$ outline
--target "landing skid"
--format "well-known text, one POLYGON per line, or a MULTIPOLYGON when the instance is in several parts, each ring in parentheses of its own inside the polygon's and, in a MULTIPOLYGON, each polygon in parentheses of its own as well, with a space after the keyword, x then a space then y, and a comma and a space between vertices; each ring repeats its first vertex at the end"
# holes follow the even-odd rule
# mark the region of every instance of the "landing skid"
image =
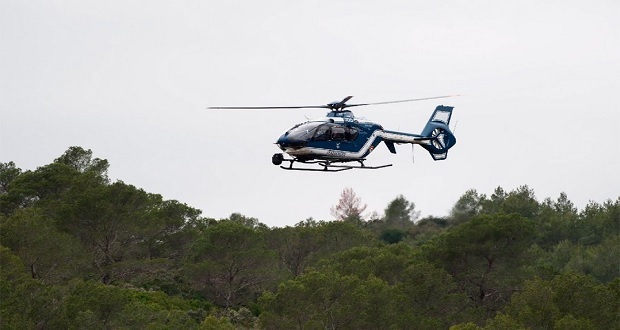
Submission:
POLYGON ((377 166, 367 166, 363 163, 365 159, 346 161, 315 160, 309 161, 304 161, 293 159, 283 159, 281 160, 289 162, 289 166, 281 166, 279 167, 285 170, 310 171, 329 172, 338 172, 353 169, 378 169, 392 166, 392 164, 389 164, 377 166), (299 163, 308 164, 317 164, 323 168, 314 168, 292 167, 295 162, 299 163), (360 163, 360 165, 334 164, 335 163, 341 163, 352 162, 356 161, 360 163))

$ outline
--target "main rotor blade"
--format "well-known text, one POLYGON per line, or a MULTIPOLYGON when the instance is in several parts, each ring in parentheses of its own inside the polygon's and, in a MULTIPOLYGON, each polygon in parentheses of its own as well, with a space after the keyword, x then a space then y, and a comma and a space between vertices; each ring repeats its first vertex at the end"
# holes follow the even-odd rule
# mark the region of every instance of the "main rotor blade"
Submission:
POLYGON ((374 105, 388 104, 409 102, 426 100, 444 98, 454 97, 460 95, 448 95, 446 96, 442 96, 430 97, 413 99, 403 100, 394 101, 378 102, 373 103, 353 104, 347 104, 343 106, 345 107, 353 107, 357 106, 374 105))
POLYGON ((249 107, 207 107, 207 109, 230 109, 228 110, 237 109, 290 109, 311 108, 329 108, 328 106, 322 105, 320 106, 271 106, 249 107))
POLYGON ((345 103, 353 97, 354 96, 348 96, 346 97, 339 103, 343 104, 345 103))
POLYGON ((330 109, 336 111, 340 111, 346 108, 351 107, 370 105, 376 105, 409 102, 452 97, 459 95, 450 95, 446 96, 441 96, 422 98, 404 100, 381 102, 372 103, 352 104, 346 104, 346 102, 354 96, 349 96, 345 97, 342 101, 338 102, 330 103, 326 105, 317 105, 295 106, 254 106, 250 107, 240 106, 231 106, 221 107, 217 106, 213 107, 207 107, 207 109, 239 110, 240 109, 255 109, 259 110, 264 109, 292 109, 311 108, 330 109))

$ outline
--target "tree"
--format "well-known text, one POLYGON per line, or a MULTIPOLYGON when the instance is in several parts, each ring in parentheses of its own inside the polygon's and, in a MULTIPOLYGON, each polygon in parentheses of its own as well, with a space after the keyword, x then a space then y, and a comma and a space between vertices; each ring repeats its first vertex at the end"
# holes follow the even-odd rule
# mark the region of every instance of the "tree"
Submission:
POLYGON ((288 273, 294 277, 302 275, 304 271, 316 253, 321 250, 321 243, 318 228, 309 226, 299 225, 295 227, 273 228, 265 233, 268 246, 276 252, 281 264, 288 273))
POLYGON ((335 217, 337 220, 344 221, 349 221, 355 223, 360 223, 363 219, 362 214, 368 206, 366 204, 362 205, 361 198, 357 197, 357 196, 351 187, 346 187, 341 193, 339 201, 337 205, 331 207, 331 215, 335 217))
POLYGON ((386 229, 381 232, 380 239, 384 242, 388 244, 395 244, 401 242, 407 235, 405 231, 398 229, 393 228, 390 228, 386 229))
POLYGON ((65 231, 80 238, 93 254, 93 263, 100 272, 103 281, 107 283, 112 280, 114 275, 111 271, 111 265, 141 255, 140 248, 143 238, 139 234, 144 225, 142 218, 147 216, 147 212, 152 205, 150 196, 146 192, 131 185, 119 181, 109 185, 87 183, 83 185, 75 184, 66 194, 66 198, 72 203, 63 203, 58 214, 59 227, 65 231))
POLYGON ((614 201, 608 200, 601 205, 591 201, 580 214, 578 220, 573 224, 571 240, 577 242, 587 245, 599 244, 605 236, 620 234, 620 196, 614 201))
POLYGON ((67 328, 71 325, 78 327, 90 327, 96 324, 98 328, 103 328, 110 327, 120 315, 126 304, 130 302, 130 297, 129 292, 118 287, 106 285, 93 281, 89 281, 73 280, 68 287, 69 292, 63 302, 61 318, 57 319, 54 325, 57 328, 67 328))
POLYGON ((17 168, 14 162, 11 161, 7 163, 0 163, 0 194, 4 194, 8 192, 8 187, 10 183, 22 173, 21 169, 17 168))
POLYGON ((92 172, 98 175, 104 182, 108 182, 107 171, 110 165, 106 159, 92 158, 92 152, 90 149, 86 150, 80 147, 74 146, 68 149, 65 153, 53 161, 57 163, 63 164, 81 173, 92 172))
POLYGON ((422 250, 428 261, 443 268, 454 277, 460 291, 464 293, 479 306, 486 308, 489 315, 493 314, 507 302, 514 289, 520 284, 525 274, 520 270, 525 260, 520 256, 532 245, 534 232, 532 221, 516 214, 506 215, 497 214, 492 216, 488 215, 481 215, 461 225, 448 230, 422 246, 422 250))
POLYGON ((39 210, 31 208, 16 211, 11 217, 0 222, 0 237, 3 244, 13 250, 25 264, 32 278, 41 280, 47 283, 65 282, 76 276, 82 275, 87 267, 87 257, 82 246, 76 238, 66 233, 60 232, 54 225, 53 220, 43 216, 39 210))
POLYGON ((357 225, 345 222, 336 221, 332 222, 325 222, 319 225, 316 229, 320 244, 320 249, 317 256, 318 258, 327 256, 350 249, 350 248, 358 246, 371 246, 376 245, 379 243, 373 238, 371 233, 356 226, 357 225))
POLYGON ((390 328, 394 321, 391 305, 392 297, 392 291, 386 283, 374 277, 363 280, 355 276, 347 275, 343 276, 333 271, 311 271, 295 279, 281 283, 275 293, 267 292, 260 297, 259 302, 263 311, 260 316, 262 326, 269 329, 335 329, 339 328, 362 329, 375 329, 390 328))
POLYGON ((553 303, 554 297, 554 293, 552 288, 547 282, 537 279, 526 282, 523 291, 513 294, 510 305, 507 306, 507 313, 516 321, 527 328, 536 329, 552 329, 555 320, 560 316, 560 309, 553 303))
POLYGON ((259 222, 260 221, 256 218, 251 217, 247 217, 239 213, 232 213, 227 220, 231 221, 232 222, 238 223, 252 229, 265 229, 268 227, 267 226, 259 222))
POLYGON ((444 218, 440 218, 432 216, 428 216, 416 222, 415 227, 409 232, 413 239, 410 243, 416 245, 421 245, 434 237, 445 230, 450 226, 451 222, 449 219, 444 218))
POLYGON ((39 206, 44 207, 48 205, 55 207, 58 201, 62 196, 71 186, 80 173, 63 164, 54 163, 40 167, 35 171, 26 171, 12 180, 10 185, 7 186, 7 192, 0 195, 0 205, 2 214, 9 215, 17 209, 33 206, 39 206))
POLYGON ((512 191, 507 194, 501 187, 497 187, 489 199, 482 200, 482 213, 487 214, 508 214, 515 213, 527 218, 532 219, 538 215, 539 208, 539 204, 536 199, 533 190, 526 185, 523 185, 512 191))
POLYGON ((35 321, 28 314, 30 300, 25 299, 24 295, 24 288, 29 289, 31 285, 34 281, 31 277, 25 270, 26 268, 22 261, 17 255, 13 254, 9 248, 0 245, 0 328, 5 329, 18 329, 35 328, 35 321))
POLYGON ((399 324, 397 328, 430 329, 446 328, 459 319, 464 306, 468 304, 467 297, 456 290, 456 285, 453 278, 444 270, 422 260, 416 260, 403 270, 402 281, 394 285, 397 296, 395 303, 399 324))
POLYGON ((217 317, 213 315, 208 315, 200 325, 199 330, 236 330, 235 326, 225 317, 217 317))
POLYGON ((190 242, 192 235, 190 227, 198 221, 201 211, 179 202, 175 200, 163 200, 161 195, 153 194, 148 194, 148 206, 146 206, 142 216, 135 217, 136 225, 133 231, 136 236, 135 242, 137 246, 139 255, 148 259, 165 258, 179 260, 185 253, 187 246, 190 242))
POLYGON ((407 229, 411 227, 415 221, 419 216, 419 212, 415 210, 415 204, 407 200, 403 195, 400 195, 390 202, 385 210, 384 222, 385 222, 388 228, 407 229))
POLYGON ((550 281, 550 285, 554 293, 553 303, 557 306, 562 316, 571 315, 579 319, 588 319, 595 325, 597 329, 610 329, 616 327, 620 322, 620 300, 618 300, 618 279, 606 285, 598 284, 595 280, 588 276, 571 272, 554 277, 554 279, 550 281))
POLYGON ((62 291, 55 287, 43 284, 40 280, 33 278, 19 257, 14 254, 7 248, 0 245, 0 329, 44 329, 49 328, 54 329, 53 320, 57 318, 63 301, 62 291))
POLYGON ((540 206, 540 211, 536 219, 537 244, 546 249, 551 247, 570 237, 569 233, 573 231, 572 229, 578 221, 578 213, 572 202, 569 201, 566 193, 561 193, 558 199, 554 201, 548 198, 543 201, 540 206))
POLYGON ((334 254, 322 260, 317 268, 319 270, 334 270, 342 275, 352 275, 364 279, 371 277, 376 277, 391 285, 404 281, 404 270, 414 263, 416 258, 414 249, 403 243, 390 245, 375 247, 362 246, 354 247, 342 252, 334 254))
POLYGON ((465 192, 459 199, 456 203, 451 210, 450 215, 450 220, 455 224, 459 224, 467 221, 481 213, 484 201, 485 201, 486 197, 484 194, 480 194, 474 189, 470 189, 465 192))
POLYGON ((191 246, 188 257, 184 262, 184 270, 185 276, 197 291, 205 293, 207 297, 221 306, 228 307, 247 304, 255 299, 259 292, 266 288, 273 277, 276 260, 275 255, 266 247, 263 236, 260 232, 238 223, 224 220, 209 228, 191 246))
POLYGON ((512 324, 509 328, 547 329, 605 329, 616 328, 620 319, 618 312, 620 305, 617 288, 619 283, 611 283, 607 286, 598 284, 592 279, 584 275, 569 272, 558 276, 551 280, 542 280, 538 278, 527 281, 521 291, 513 295, 510 303, 505 307, 505 314, 501 313, 488 321, 485 329, 491 329, 504 328, 499 325, 512 324))

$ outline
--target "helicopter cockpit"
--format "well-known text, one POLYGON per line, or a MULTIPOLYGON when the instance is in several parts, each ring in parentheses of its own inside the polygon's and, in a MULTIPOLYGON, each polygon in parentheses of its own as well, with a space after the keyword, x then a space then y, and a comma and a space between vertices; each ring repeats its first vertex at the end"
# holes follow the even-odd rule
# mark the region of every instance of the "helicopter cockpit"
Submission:
POLYGON ((292 128, 283 135, 290 142, 324 141, 352 141, 356 139, 359 131, 354 128, 333 123, 319 122, 306 122, 292 128))

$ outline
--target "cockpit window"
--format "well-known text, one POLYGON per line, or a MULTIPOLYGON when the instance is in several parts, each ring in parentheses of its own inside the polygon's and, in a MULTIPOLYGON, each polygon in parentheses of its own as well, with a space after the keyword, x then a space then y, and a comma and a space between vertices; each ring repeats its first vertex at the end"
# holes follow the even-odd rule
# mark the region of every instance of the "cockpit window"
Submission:
POLYGON ((318 122, 308 122, 300 125, 296 125, 284 134, 291 140, 302 141, 306 141, 311 139, 314 134, 316 129, 324 123, 318 122))
POLYGON ((345 140, 348 141, 352 141, 356 139, 358 134, 358 130, 354 128, 341 126, 336 124, 330 123, 324 123, 316 128, 312 137, 312 140, 319 141, 341 141, 345 140))
POLYGON ((358 130, 353 128, 347 127, 345 131, 345 140, 350 141, 352 141, 356 139, 358 135, 358 130))
POLYGON ((320 141, 353 141, 357 138, 359 131, 355 128, 332 123, 318 122, 307 122, 295 126, 287 131, 285 134, 290 141, 307 141, 311 140, 320 141))
POLYGON ((331 130, 331 139, 334 140, 338 141, 346 139, 345 138, 345 128, 341 126, 333 126, 331 130))
POLYGON ((322 125, 317 128, 313 138, 313 140, 322 141, 324 141, 329 140, 330 136, 330 125, 326 124, 325 124, 323 125, 322 125))

